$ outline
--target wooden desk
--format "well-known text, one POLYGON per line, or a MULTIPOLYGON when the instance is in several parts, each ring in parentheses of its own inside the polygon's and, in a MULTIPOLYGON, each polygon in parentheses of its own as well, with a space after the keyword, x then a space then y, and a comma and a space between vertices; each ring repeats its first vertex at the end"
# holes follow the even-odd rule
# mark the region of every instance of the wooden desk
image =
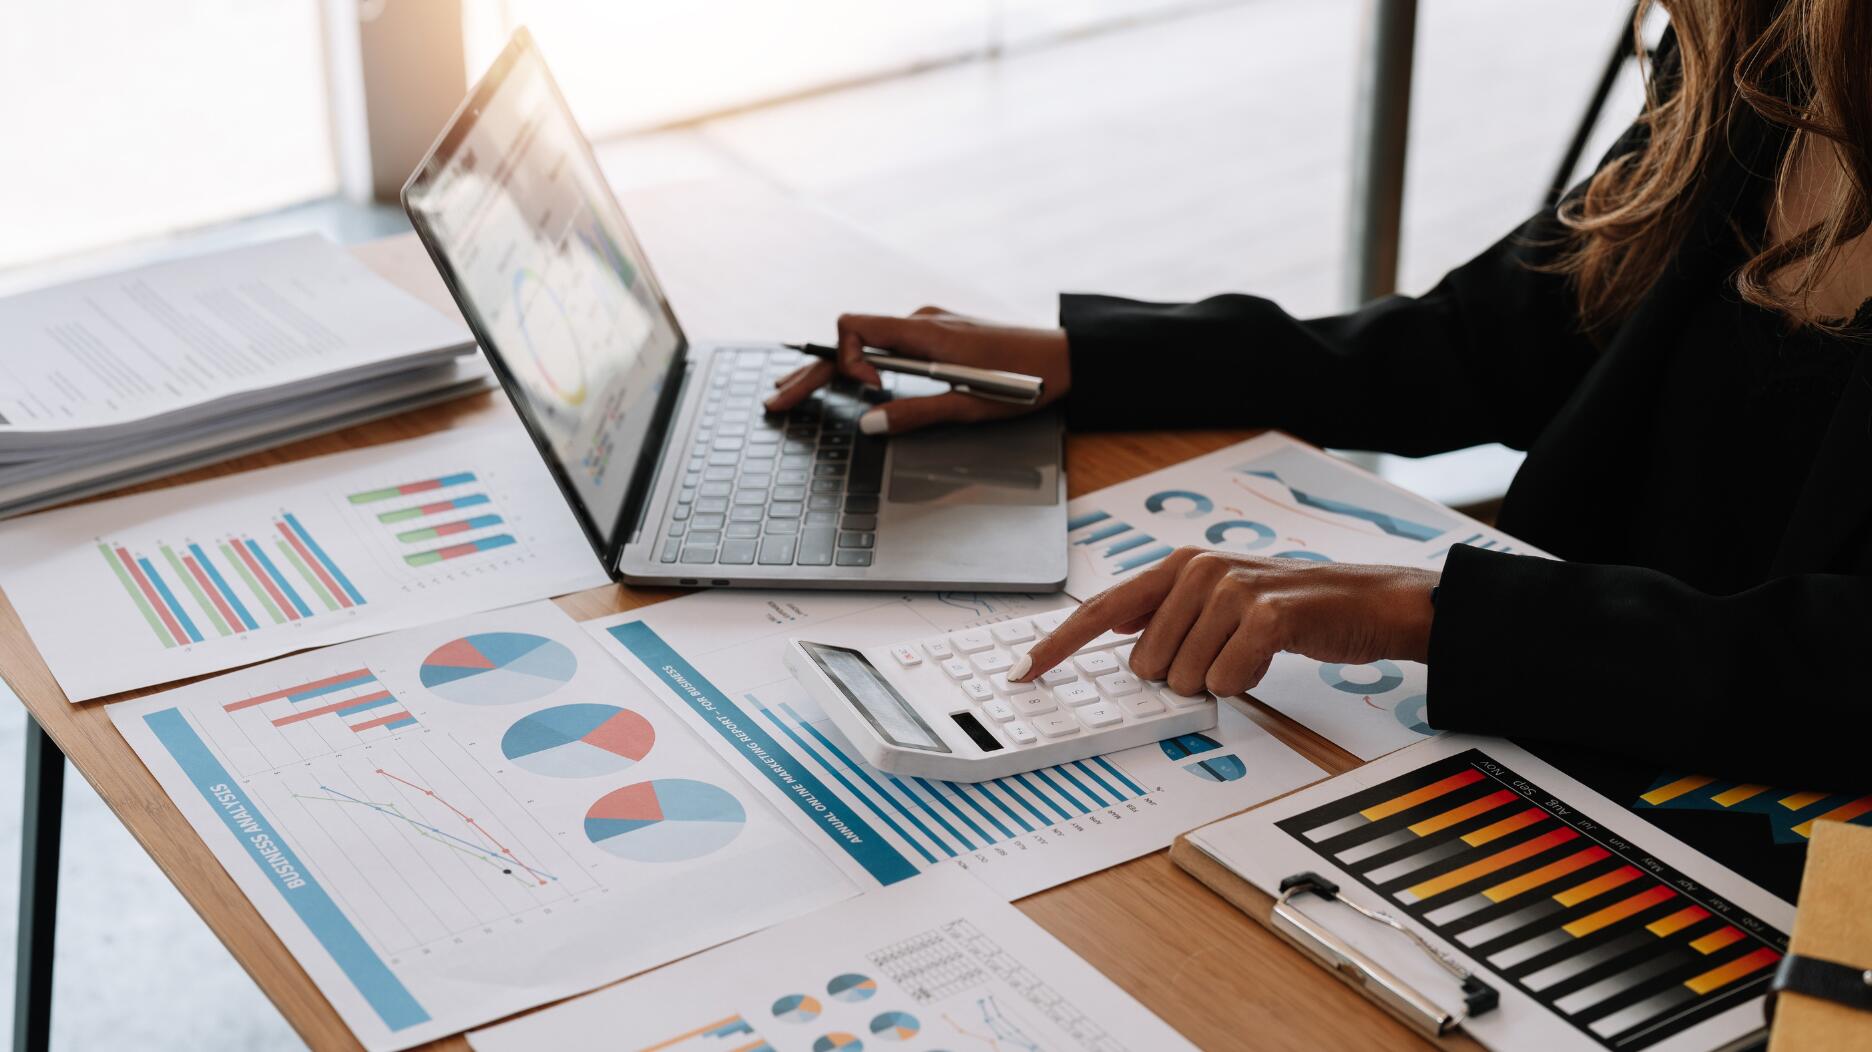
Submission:
MULTIPOLYGON (((1207 1049, 1428 1048, 1427 1044, 1176 868, 1161 851, 1020 901, 1021 909, 1192 1040, 1207 1049)), ((344 1024, 112 726, 102 702, 70 705, 40 658, 11 604, 0 595, 0 668, 35 718, 309 1045, 318 1050, 359 1048, 344 1024)), ((1074 494, 1092 491, 1241 440, 1249 431, 1075 435, 1068 443, 1069 489, 1074 494)), ((143 488, 173 485, 498 419, 511 411, 499 394, 485 394, 253 455, 143 488)), ((559 598, 558 605, 580 620, 640 607, 681 593, 613 585, 559 598)), ((1268 709, 1254 714, 1267 729, 1333 774, 1357 765, 1355 759, 1268 709)), ((679 292, 686 284, 664 268, 680 317, 688 314, 679 292)), ((466 1041, 457 1035, 426 1047, 466 1052, 466 1041)), ((652 231, 644 230, 653 259, 663 258, 652 231)), ((819 310, 819 305, 794 300, 786 310, 819 310)))

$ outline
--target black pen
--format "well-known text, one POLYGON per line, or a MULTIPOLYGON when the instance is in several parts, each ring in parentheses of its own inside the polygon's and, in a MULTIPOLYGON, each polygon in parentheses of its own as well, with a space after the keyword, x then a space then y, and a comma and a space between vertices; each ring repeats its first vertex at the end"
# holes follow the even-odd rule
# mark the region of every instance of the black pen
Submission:
MULTIPOLYGON (((864 348, 864 360, 881 371, 916 375, 950 383, 956 390, 990 400, 1026 405, 1036 404, 1043 394, 1044 380, 1040 377, 1009 371, 983 368, 898 356, 877 348, 864 348)), ((789 343, 784 346, 808 355, 831 361, 837 361, 837 350, 832 347, 810 343, 789 343)))

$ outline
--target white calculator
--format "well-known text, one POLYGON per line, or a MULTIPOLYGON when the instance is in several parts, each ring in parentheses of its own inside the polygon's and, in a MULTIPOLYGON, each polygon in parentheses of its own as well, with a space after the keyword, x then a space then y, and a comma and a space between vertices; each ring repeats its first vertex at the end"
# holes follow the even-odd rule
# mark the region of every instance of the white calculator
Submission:
POLYGON ((1218 719, 1214 695, 1178 695, 1160 681, 1145 681, 1130 673, 1128 660, 1135 637, 1106 633, 1032 683, 1009 683, 1006 672, 1039 638, 1055 629, 1073 610, 1068 609, 890 645, 858 649, 795 638, 786 649, 787 666, 870 764, 886 772, 968 782, 1002 777, 1212 728, 1218 719))

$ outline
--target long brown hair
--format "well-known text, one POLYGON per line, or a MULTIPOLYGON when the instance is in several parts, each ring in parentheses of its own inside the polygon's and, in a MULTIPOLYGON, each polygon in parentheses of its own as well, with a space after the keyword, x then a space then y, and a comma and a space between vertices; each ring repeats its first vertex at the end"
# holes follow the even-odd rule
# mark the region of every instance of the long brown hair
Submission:
MULTIPOLYGON (((1660 0, 1676 36, 1677 58, 1662 84, 1655 70, 1646 70, 1646 104, 1639 121, 1648 136, 1643 146, 1608 163, 1559 211, 1567 236, 1552 269, 1572 278, 1580 314, 1586 330, 1600 334, 1626 317, 1663 273, 1692 222, 1695 203, 1713 165, 1735 146, 1730 137, 1740 118, 1753 115, 1790 133, 1774 187, 1778 203, 1805 151, 1833 159, 1836 191, 1813 225, 1775 241, 1765 230, 1738 230, 1752 255, 1734 276, 1736 290, 1744 300, 1822 329, 1840 329, 1845 319, 1817 319, 1809 306, 1814 290, 1846 245, 1872 223, 1872 4, 1865 0, 1660 0)), ((1651 0, 1642 0, 1634 26, 1634 41, 1644 61, 1642 28, 1651 0)))

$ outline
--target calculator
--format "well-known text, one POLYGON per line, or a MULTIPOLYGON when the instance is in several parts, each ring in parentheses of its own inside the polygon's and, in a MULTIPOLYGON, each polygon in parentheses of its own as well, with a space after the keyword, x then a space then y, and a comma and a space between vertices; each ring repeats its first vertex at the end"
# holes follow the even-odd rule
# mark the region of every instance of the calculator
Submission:
POLYGON ((1073 610, 1069 608, 884 646, 856 648, 794 637, 784 654, 789 669, 869 764, 886 772, 967 782, 999 778, 1212 728, 1217 720, 1217 700, 1208 693, 1181 696, 1160 681, 1146 681, 1132 674, 1127 663, 1136 637, 1105 633, 1032 683, 1009 683, 1006 672, 1040 637, 1056 629, 1073 610))

